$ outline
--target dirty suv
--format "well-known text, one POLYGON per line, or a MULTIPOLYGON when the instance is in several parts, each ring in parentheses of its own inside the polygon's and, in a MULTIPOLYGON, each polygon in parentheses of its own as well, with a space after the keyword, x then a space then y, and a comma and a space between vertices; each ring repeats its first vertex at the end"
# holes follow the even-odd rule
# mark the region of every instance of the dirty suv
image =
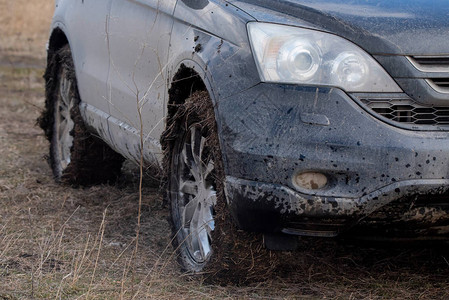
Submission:
POLYGON ((445 1, 399 1, 245 0, 235 1, 213 0, 111 0, 81 1, 57 0, 48 47, 48 66, 46 74, 46 108, 39 121, 49 140, 51 164, 56 180, 72 184, 90 184, 115 180, 125 157, 145 167, 155 165, 165 173, 166 198, 171 209, 175 245, 184 270, 199 272, 213 260, 226 215, 242 230, 264 233, 268 248, 293 248, 290 237, 301 236, 333 237, 342 234, 376 234, 379 238, 402 237, 440 237, 449 234, 449 20, 449 7, 445 1))

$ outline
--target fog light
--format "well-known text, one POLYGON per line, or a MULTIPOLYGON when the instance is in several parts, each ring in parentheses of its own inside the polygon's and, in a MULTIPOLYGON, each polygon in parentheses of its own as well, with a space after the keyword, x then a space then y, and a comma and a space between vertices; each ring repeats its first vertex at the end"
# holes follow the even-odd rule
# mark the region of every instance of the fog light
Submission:
POLYGON ((293 176, 293 182, 294 186, 305 189, 314 190, 320 189, 326 186, 328 180, 326 176, 324 174, 316 172, 303 172, 305 173, 300 173, 293 176))

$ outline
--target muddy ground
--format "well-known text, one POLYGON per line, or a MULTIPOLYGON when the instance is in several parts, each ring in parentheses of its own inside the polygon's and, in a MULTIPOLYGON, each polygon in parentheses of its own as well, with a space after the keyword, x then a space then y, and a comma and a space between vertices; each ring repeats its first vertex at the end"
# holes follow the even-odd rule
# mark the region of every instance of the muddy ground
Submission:
POLYGON ((158 180, 149 175, 145 179, 141 233, 137 255, 133 255, 138 206, 138 169, 130 163, 125 164, 122 177, 115 186, 104 185, 87 188, 74 188, 54 183, 47 161, 48 145, 41 130, 36 125, 36 119, 42 110, 44 102, 43 76, 45 59, 28 56, 0 55, 0 299, 132 299, 204 299, 211 298, 274 299, 321 298, 344 299, 449 299, 449 248, 444 244, 369 244, 335 240, 301 239, 299 251, 282 254, 281 263, 276 272, 249 284, 220 286, 208 283, 203 276, 189 276, 180 272, 170 244, 170 234, 168 222, 169 211, 162 203, 158 180))

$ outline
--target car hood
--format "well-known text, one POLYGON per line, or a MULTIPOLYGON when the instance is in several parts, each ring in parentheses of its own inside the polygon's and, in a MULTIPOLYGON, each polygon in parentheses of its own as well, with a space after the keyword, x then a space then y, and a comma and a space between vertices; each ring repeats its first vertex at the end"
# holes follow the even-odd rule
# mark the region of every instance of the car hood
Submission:
POLYGON ((395 1, 387 0, 382 1, 362 0, 350 1, 336 0, 332 1, 318 0, 240 0, 232 3, 238 7, 240 3, 247 3, 240 7, 244 10, 250 6, 252 11, 246 11, 259 21, 274 22, 269 13, 257 13, 257 7, 261 7, 295 17, 311 24, 315 27, 344 37, 354 42, 372 54, 432 55, 449 53, 449 6, 446 0, 401 0, 395 1))

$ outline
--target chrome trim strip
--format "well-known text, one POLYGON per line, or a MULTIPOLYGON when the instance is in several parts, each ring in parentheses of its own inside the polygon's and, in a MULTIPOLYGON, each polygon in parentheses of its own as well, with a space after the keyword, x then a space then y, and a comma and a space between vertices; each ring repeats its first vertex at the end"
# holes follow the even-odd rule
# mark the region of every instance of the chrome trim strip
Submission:
MULTIPOLYGON (((432 73, 443 72, 449 72, 449 66, 422 66, 424 65, 418 63, 414 58, 410 56, 406 56, 407 60, 418 70, 422 72, 428 72, 432 73)), ((422 58, 448 58, 449 61, 449 56, 417 56, 415 57, 422 58)))
POLYGON ((426 83, 433 89, 438 93, 449 94, 449 88, 442 87, 437 85, 437 84, 432 81, 432 79, 425 79, 426 83))

